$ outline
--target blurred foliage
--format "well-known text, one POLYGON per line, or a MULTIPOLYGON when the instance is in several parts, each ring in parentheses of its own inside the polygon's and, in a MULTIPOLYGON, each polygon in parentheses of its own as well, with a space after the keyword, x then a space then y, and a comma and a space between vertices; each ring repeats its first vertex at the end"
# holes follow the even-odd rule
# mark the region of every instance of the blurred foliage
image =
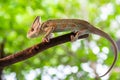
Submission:
MULTIPOLYGON (((0 0, 0 42, 1 44, 4 40, 5 42, 5 46, 4 50, 6 56, 14 53, 24 49, 33 45, 40 42, 41 41, 41 37, 36 38, 31 40, 26 38, 27 31, 28 31, 33 21, 36 16, 40 16, 42 17, 42 21, 45 21, 49 19, 60 18, 72 18, 83 19, 100 28, 106 32, 113 37, 114 40, 117 40, 120 36, 117 35, 120 30, 120 0, 0 0), (108 11, 109 13, 105 12, 108 11)), ((110 50, 111 46, 108 42, 108 41, 102 38, 95 35, 91 35, 89 38, 82 40, 78 40, 77 42, 73 43, 67 43, 54 47, 42 52, 42 53, 22 62, 20 62, 5 68, 4 71, 4 75, 9 74, 14 71, 18 80, 25 80, 25 76, 24 75, 31 70, 38 68, 44 68, 44 66, 56 67, 62 64, 63 65, 77 66, 78 68, 78 72, 84 73, 80 77, 77 76, 77 72, 76 74, 71 74, 66 77, 66 80, 78 80, 79 77, 81 80, 93 80, 94 78, 95 77, 90 77, 88 72, 87 72, 82 68, 81 64, 86 63, 93 63, 100 62, 101 64, 105 64, 109 67, 111 64, 113 60, 113 53, 111 49, 110 50), (105 49, 106 46, 108 51, 106 54, 106 48, 105 49), (104 56, 101 55, 103 54, 104 56), (106 57, 105 59, 103 58, 106 57)), ((120 78, 118 74, 120 74, 120 69, 119 67, 119 71, 114 71, 110 73, 110 77, 107 78, 110 80, 119 80, 120 78)), ((42 75, 38 75, 35 80, 40 80, 41 76, 42 75)), ((120 66, 120 63, 117 62, 115 68, 119 66, 120 66)), ((58 36, 62 34, 57 33, 54 35, 58 36)))

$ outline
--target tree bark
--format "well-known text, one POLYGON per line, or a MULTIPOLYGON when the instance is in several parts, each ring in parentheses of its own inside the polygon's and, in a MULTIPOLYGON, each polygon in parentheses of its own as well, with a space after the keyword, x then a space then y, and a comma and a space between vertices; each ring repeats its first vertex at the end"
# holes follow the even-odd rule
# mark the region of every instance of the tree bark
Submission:
MULTIPOLYGON (((70 37, 71 35, 75 35, 75 33, 70 33, 68 34, 67 34, 54 38, 51 39, 50 42, 43 42, 35 45, 31 47, 16 53, 5 57, 0 59, 0 67, 2 68, 9 65, 22 61, 31 57, 39 53, 40 52, 41 52, 47 49, 60 44, 67 42, 71 40, 70 37)), ((89 36, 90 35, 86 34, 84 35, 79 37, 79 39, 85 38, 89 36)))

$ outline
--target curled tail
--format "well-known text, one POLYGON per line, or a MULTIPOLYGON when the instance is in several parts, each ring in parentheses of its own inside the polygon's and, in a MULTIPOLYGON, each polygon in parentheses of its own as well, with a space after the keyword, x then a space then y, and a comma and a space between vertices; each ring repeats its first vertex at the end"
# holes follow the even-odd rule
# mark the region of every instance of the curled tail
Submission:
POLYGON ((91 31, 91 33, 99 35, 105 38, 109 41, 111 42, 109 43, 111 43, 114 50, 114 60, 112 64, 106 73, 100 76, 101 77, 102 77, 109 73, 115 64, 117 59, 118 51, 117 45, 116 44, 110 36, 106 33, 101 30, 98 29, 92 26, 91 26, 89 30, 91 31))

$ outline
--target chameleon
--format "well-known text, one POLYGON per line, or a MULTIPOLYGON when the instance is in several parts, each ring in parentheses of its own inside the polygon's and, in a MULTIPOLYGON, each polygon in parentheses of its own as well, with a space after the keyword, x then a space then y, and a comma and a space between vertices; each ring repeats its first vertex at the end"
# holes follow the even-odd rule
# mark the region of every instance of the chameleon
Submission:
POLYGON ((44 22, 41 22, 41 17, 39 16, 37 16, 32 24, 31 28, 30 29, 27 34, 28 39, 29 38, 33 38, 37 37, 41 35, 45 35, 44 36, 42 40, 44 42, 49 42, 51 37, 51 34, 57 32, 62 32, 66 31, 77 32, 75 33, 77 34, 73 35, 70 36, 71 40, 71 41, 75 41, 77 40, 79 36, 86 34, 95 34, 105 38, 106 39, 112 44, 114 51, 114 59, 112 64, 108 70, 102 75, 98 77, 102 77, 108 74, 114 66, 117 60, 118 53, 118 49, 116 44, 114 40, 105 32, 95 27, 91 24, 88 22, 84 20, 76 19, 51 19, 44 22))

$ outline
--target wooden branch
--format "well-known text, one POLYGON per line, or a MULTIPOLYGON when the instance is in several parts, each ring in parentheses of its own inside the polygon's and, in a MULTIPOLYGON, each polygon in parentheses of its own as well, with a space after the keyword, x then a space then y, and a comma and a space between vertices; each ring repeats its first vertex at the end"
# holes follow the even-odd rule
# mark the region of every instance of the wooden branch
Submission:
MULTIPOLYGON (((70 41, 70 37, 71 35, 75 35, 75 33, 70 33, 68 34, 67 34, 54 38, 51 39, 50 42, 46 43, 48 42, 43 42, 35 45, 31 47, 16 53, 5 57, 0 59, 0 67, 4 67, 18 62, 21 61, 22 61, 31 57, 39 53, 40 52, 41 52, 47 49, 60 44, 70 41)), ((80 36, 79 39, 85 38, 89 36, 87 33, 86 35, 80 36)))

